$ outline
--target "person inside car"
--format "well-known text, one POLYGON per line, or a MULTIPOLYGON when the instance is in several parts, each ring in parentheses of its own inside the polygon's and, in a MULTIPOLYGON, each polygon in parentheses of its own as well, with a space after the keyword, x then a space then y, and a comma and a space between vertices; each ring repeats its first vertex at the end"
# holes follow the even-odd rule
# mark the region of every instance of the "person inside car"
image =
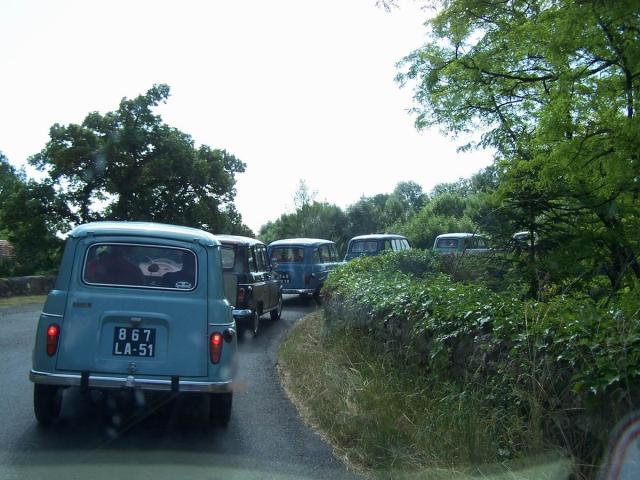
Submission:
POLYGON ((175 272, 170 272, 163 275, 161 281, 161 285, 165 287, 188 289, 193 288, 195 281, 195 258, 193 254, 187 251, 183 252, 182 265, 181 269, 175 272))
POLYGON ((130 262, 125 255, 126 247, 113 245, 107 250, 100 252, 87 266, 87 273, 85 278, 90 282, 95 283, 118 285, 144 285, 144 276, 141 270, 130 262))

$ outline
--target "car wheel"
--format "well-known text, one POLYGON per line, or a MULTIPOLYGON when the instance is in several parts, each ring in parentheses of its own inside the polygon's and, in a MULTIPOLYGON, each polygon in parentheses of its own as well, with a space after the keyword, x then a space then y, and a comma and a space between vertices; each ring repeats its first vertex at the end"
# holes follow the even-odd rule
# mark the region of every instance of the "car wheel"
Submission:
POLYGON ((251 322, 249 326, 250 330, 251 333, 254 338, 258 336, 260 323, 260 317, 258 313, 259 312, 253 312, 252 318, 251 316, 249 320, 251 322))
POLYGON ((320 305, 322 302, 322 298, 320 292, 320 288, 313 293, 313 300, 314 300, 316 304, 320 305))
POLYGON ((280 294, 279 297, 278 301, 277 308, 271 311, 270 313, 270 317, 272 321, 276 321, 280 319, 281 316, 283 303, 282 294, 280 294))
POLYGON ((59 387, 50 385, 34 384, 34 411, 36 419, 43 427, 51 424, 53 420, 59 416, 61 410, 62 398, 62 389, 59 387))
POLYGON ((221 426, 226 427, 228 424, 230 419, 232 408, 232 392, 226 393, 210 394, 209 399, 209 418, 211 426, 221 426))

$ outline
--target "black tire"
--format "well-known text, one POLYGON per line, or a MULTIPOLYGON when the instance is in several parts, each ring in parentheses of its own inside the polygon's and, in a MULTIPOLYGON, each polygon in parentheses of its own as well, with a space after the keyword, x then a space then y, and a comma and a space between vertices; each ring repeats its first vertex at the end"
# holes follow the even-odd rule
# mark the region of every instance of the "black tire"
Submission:
POLYGON ((313 297, 312 297, 314 301, 317 305, 321 305, 322 303, 322 297, 320 293, 320 288, 313 293, 313 297))
POLYGON ((34 404, 34 410, 35 416, 40 425, 45 426, 50 425, 60 414, 62 402, 62 390, 60 387, 49 385, 34 384, 34 394, 33 398, 34 404))
POLYGON ((260 323, 260 316, 257 312, 253 312, 253 316, 249 317, 248 322, 249 322, 247 326, 250 333, 254 338, 258 336, 260 323))
POLYGON ((270 318, 272 321, 276 321, 280 319, 281 317, 283 303, 282 294, 279 294, 278 304, 276 309, 270 311, 270 318))
POLYGON ((226 427, 228 424, 230 419, 232 408, 232 400, 233 396, 232 392, 225 393, 211 394, 209 396, 209 418, 211 426, 221 426, 226 427))

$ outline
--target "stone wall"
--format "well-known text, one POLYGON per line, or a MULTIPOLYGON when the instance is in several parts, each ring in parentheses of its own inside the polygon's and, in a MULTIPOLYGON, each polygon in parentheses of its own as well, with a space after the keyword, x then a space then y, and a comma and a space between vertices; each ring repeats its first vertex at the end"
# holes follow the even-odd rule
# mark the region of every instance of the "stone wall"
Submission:
POLYGON ((56 277, 54 276, 27 276, 25 277, 18 277, 0 278, 0 298, 25 295, 43 295, 49 293, 49 291, 53 289, 56 277))

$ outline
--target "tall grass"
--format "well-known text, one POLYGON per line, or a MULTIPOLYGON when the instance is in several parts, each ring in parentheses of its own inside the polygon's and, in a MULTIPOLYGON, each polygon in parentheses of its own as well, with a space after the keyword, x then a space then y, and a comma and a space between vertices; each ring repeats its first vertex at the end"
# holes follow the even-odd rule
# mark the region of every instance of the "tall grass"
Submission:
MULTIPOLYGON (((477 472, 481 465, 498 465, 504 462, 518 444, 518 451, 531 455, 543 453, 545 449, 541 442, 530 440, 539 433, 530 431, 531 419, 523 417, 519 406, 499 403, 497 407, 488 408, 482 385, 465 384, 458 381, 444 382, 432 380, 410 353, 399 348, 394 349, 354 330, 325 332, 322 313, 318 312, 296 326, 282 344, 280 352, 281 371, 284 383, 310 424, 316 427, 348 462, 383 477, 396 478, 423 472, 426 478, 450 478, 454 475, 477 472)), ((566 473, 566 463, 556 462, 550 478, 562 478, 566 473)), ((509 468, 498 468, 503 474, 509 468)))

